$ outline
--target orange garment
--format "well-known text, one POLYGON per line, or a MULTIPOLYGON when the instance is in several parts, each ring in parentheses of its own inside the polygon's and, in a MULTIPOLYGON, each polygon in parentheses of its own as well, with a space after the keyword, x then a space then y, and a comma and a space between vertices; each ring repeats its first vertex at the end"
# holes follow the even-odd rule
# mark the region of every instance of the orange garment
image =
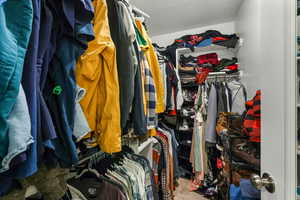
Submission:
POLYGON ((88 48, 84 54, 80 58, 77 64, 76 73, 76 79, 79 86, 86 89, 86 94, 80 103, 89 123, 90 128, 92 129, 93 135, 89 133, 89 137, 96 136, 96 145, 99 145, 102 151, 110 153, 121 151, 121 139, 120 116, 119 93, 119 88, 116 58, 116 52, 114 44, 111 38, 109 25, 108 21, 106 0, 94 0, 93 3, 95 11, 94 24, 95 39, 88 44, 88 48))
POLYGON ((151 129, 149 130, 148 131, 148 136, 156 136, 157 134, 157 133, 156 129, 151 129))
POLYGON ((152 73, 155 86, 157 100, 156 103, 156 113, 162 113, 165 111, 164 94, 164 84, 161 70, 159 64, 157 56, 151 40, 148 35, 141 21, 137 20, 136 19, 136 23, 137 27, 145 40, 147 41, 149 48, 142 48, 145 52, 146 57, 150 67, 151 73, 152 73))

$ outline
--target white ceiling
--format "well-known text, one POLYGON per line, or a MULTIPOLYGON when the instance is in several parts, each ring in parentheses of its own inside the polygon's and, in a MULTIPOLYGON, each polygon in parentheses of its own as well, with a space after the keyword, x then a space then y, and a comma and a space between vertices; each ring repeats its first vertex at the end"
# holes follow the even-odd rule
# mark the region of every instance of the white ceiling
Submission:
POLYGON ((221 23, 230 21, 234 20, 238 10, 243 0, 130 0, 131 4, 132 4, 139 8, 151 16, 151 18, 146 22, 149 26, 149 30, 152 36, 188 29, 209 25, 221 23))

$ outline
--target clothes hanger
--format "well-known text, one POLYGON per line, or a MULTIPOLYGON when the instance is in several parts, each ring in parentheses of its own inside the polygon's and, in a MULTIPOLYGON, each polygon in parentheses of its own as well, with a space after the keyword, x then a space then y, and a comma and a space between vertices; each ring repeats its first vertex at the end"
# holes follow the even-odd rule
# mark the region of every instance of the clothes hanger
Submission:
POLYGON ((99 172, 97 170, 89 168, 84 169, 80 174, 79 174, 74 177, 78 179, 79 178, 80 178, 85 175, 90 174, 88 175, 93 175, 95 177, 99 178, 100 176, 99 172))
POLYGON ((90 161, 88 165, 88 168, 86 169, 81 172, 82 175, 86 173, 91 173, 95 174, 99 179, 100 175, 99 172, 95 169, 92 167, 98 164, 101 160, 101 158, 106 157, 107 156, 103 153, 104 154, 98 154, 93 157, 90 161))
POLYGON ((128 146, 124 146, 126 145, 122 146, 122 152, 124 152, 133 154, 135 152, 132 150, 133 149, 128 146))
POLYGON ((93 169, 94 167, 98 172, 99 174, 104 175, 106 174, 107 170, 111 165, 112 163, 111 158, 105 157, 105 158, 101 160, 101 165, 98 165, 98 163, 95 165, 93 165, 93 169))
POLYGON ((145 22, 145 18, 141 16, 136 16, 135 19, 142 22, 142 23, 145 22))

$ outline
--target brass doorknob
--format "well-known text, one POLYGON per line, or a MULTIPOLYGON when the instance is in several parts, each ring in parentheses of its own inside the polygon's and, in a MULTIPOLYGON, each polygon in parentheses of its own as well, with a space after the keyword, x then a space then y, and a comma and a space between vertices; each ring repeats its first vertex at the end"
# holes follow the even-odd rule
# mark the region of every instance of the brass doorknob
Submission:
POLYGON ((276 192, 275 191, 275 182, 273 178, 267 173, 264 173, 262 177, 256 174, 251 175, 251 179, 250 180, 252 184, 256 189, 260 190, 264 188, 269 192, 272 193, 276 192))

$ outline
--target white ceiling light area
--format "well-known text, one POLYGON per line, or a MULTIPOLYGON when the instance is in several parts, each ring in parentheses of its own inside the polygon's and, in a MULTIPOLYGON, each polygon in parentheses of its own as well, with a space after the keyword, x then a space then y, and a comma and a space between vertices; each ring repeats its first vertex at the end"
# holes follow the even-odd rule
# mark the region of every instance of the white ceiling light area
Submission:
POLYGON ((145 12, 150 15, 151 19, 147 20, 147 25, 149 25, 149 30, 151 35, 154 36, 198 27, 227 22, 233 21, 241 4, 243 0, 130 0, 131 3, 145 12))

